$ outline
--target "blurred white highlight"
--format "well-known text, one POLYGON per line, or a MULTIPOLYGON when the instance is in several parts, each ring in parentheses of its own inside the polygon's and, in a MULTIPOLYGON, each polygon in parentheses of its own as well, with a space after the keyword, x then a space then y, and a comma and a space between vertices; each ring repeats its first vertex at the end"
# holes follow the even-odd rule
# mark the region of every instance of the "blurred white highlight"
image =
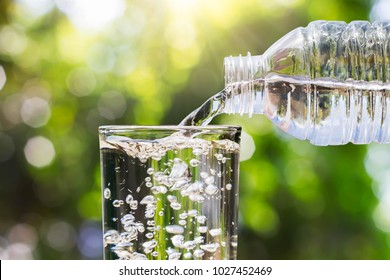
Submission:
POLYGON ((24 148, 24 152, 27 162, 32 165, 38 168, 44 167, 50 164, 53 160, 55 156, 55 150, 52 142, 48 139, 42 136, 35 136, 37 137, 30 138, 27 142, 24 148))
POLYGON ((56 0, 56 4, 59 9, 65 14, 76 28, 88 30, 97 30, 103 28, 119 17, 124 13, 126 6, 124 0, 113 0, 109 1, 103 0, 84 0, 80 1, 76 0, 56 0))

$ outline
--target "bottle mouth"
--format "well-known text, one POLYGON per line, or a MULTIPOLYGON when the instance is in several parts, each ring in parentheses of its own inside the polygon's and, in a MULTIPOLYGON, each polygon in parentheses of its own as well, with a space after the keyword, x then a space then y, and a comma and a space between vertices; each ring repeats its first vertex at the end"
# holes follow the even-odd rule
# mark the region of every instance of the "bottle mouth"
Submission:
POLYGON ((253 56, 248 52, 247 56, 242 56, 240 55, 235 57, 231 56, 224 59, 225 77, 225 88, 228 95, 225 107, 224 112, 229 114, 238 113, 242 115, 246 113, 250 116, 253 114, 254 82, 255 76, 261 56, 253 56))
POLYGON ((241 55, 233 57, 234 56, 225 57, 224 61, 225 75, 225 86, 240 82, 249 81, 253 78, 254 74, 254 67, 251 54, 248 52, 246 57, 241 55))

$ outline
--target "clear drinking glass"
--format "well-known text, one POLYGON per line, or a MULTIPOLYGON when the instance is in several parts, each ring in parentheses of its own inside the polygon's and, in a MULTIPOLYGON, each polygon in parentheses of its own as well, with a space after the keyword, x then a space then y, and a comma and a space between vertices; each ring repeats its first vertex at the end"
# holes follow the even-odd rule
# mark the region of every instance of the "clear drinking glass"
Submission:
POLYGON ((236 259, 237 251, 237 226, 240 134, 242 128, 235 126, 206 126, 202 127, 182 126, 103 126, 99 128, 103 202, 103 225, 104 259, 148 259, 152 260, 187 259, 203 260, 212 259, 236 259))

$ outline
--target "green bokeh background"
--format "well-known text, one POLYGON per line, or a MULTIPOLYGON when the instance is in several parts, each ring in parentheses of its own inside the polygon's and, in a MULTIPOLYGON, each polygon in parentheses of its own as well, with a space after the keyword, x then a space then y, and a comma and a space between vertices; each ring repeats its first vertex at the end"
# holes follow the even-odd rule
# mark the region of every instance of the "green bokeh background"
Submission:
MULTIPOLYGON (((98 125, 117 124, 156 125, 161 124, 177 124, 190 112, 223 87, 223 57, 243 53, 261 54, 275 41, 294 28, 318 19, 348 21, 375 18, 372 8, 375 2, 364 0, 332 0, 324 1, 300 0, 180 1, 124 0, 106 1, 38 0, 0 0, 0 259, 102 259, 101 206, 98 133, 98 125)), ((243 152, 250 153, 253 142, 255 149, 251 158, 241 162, 239 252, 239 259, 390 259, 390 198, 386 181, 390 163, 386 156, 390 151, 386 145, 348 145, 336 147, 316 147, 304 141, 295 140, 276 129, 262 116, 244 117, 221 115, 213 123, 242 125, 244 133, 243 152)))

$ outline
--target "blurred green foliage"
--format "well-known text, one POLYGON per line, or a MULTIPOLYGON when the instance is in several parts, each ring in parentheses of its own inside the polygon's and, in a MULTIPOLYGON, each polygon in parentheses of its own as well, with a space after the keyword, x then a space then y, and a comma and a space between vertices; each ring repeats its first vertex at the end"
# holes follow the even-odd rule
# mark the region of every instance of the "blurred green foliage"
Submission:
MULTIPOLYGON (((276 40, 294 28, 318 19, 349 21, 368 18, 372 3, 366 0, 335 0, 321 1, 299 0, 255 1, 178 1, 125 1, 7 0, 0 3, 0 258, 73 259, 101 259, 101 213, 98 126, 105 124, 136 124, 140 125, 177 124, 190 112, 223 87, 223 57, 242 53, 261 54, 276 40)), ((274 129, 263 116, 246 117, 218 116, 213 123, 239 124, 254 142, 256 149, 252 158, 241 163, 239 259, 390 259, 389 217, 378 210, 390 208, 380 203, 380 173, 367 173, 371 162, 375 162, 385 150, 375 153, 375 145, 372 159, 367 161, 367 146, 315 147, 306 142, 295 140, 274 129)), ((382 165, 382 175, 386 173, 386 165, 382 165)), ((244 150, 249 142, 243 142, 244 150)))

